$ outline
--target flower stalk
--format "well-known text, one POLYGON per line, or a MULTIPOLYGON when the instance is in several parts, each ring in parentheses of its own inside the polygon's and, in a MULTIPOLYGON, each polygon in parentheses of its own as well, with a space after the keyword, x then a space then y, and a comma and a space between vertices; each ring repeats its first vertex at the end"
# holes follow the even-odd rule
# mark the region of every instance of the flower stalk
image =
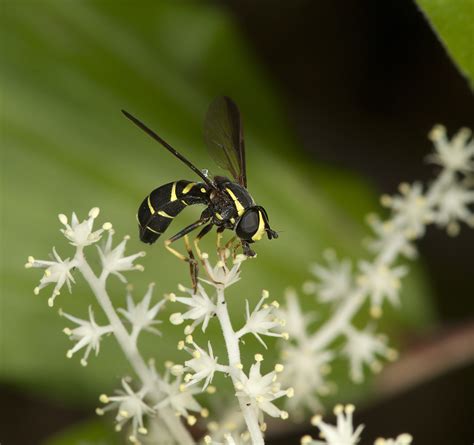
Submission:
MULTIPOLYGON (((158 403, 162 397, 156 389, 156 376, 150 371, 139 351, 133 336, 128 333, 112 304, 106 289, 106 282, 108 274, 105 270, 98 278, 94 273, 85 259, 82 248, 78 247, 75 258, 77 267, 95 295, 100 306, 104 312, 113 330, 114 335, 124 354, 127 359, 144 386, 149 389, 148 394, 151 402, 158 403)), ((192 445, 194 441, 188 431, 183 425, 179 418, 169 408, 165 407, 158 410, 158 414, 174 437, 179 444, 188 445, 192 445)))
MULTIPOLYGON (((224 338, 228 355, 229 371, 234 387, 237 391, 237 386, 239 382, 238 376, 242 367, 240 355, 239 338, 233 330, 223 289, 217 289, 217 303, 216 312, 224 338)), ((264 441, 262 432, 258 423, 258 419, 247 404, 242 397, 238 397, 239 405, 243 415, 249 433, 254 445, 263 445, 264 441)))

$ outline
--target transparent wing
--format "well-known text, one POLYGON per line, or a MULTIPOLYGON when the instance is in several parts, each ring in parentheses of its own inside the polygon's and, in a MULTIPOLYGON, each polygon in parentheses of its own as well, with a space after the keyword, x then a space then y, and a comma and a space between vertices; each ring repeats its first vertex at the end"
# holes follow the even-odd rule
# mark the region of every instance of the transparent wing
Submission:
POLYGON ((245 160, 245 150, 240 112, 236 104, 228 97, 223 96, 215 99, 210 105, 206 115, 204 126, 204 135, 211 155, 217 164, 230 172, 234 180, 244 187, 247 187, 246 169, 245 160))

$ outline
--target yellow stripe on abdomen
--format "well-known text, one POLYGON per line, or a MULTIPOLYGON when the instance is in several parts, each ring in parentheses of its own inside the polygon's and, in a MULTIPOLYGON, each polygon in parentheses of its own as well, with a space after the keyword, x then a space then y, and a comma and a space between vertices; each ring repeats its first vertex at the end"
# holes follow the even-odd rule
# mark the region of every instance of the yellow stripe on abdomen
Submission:
POLYGON ((152 205, 150 199, 150 194, 147 198, 147 202, 149 209, 152 215, 153 214, 155 213, 155 210, 152 205))
POLYGON ((172 185, 170 200, 172 202, 177 200, 176 189, 176 183, 175 181, 172 185))
POLYGON ((161 210, 159 212, 158 210, 158 215, 171 219, 175 218, 164 211, 162 210, 161 210))
POLYGON ((182 192, 182 194, 187 194, 196 184, 197 183, 192 182, 190 183, 184 187, 184 188, 182 192))

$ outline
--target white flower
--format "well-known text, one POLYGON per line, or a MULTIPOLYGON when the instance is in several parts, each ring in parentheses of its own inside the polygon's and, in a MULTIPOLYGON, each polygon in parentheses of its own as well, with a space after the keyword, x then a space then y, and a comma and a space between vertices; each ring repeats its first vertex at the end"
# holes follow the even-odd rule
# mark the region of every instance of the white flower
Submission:
POLYGON ((71 271, 77 264, 75 260, 69 260, 69 258, 62 260, 54 248, 53 249, 53 254, 55 261, 37 260, 30 256, 27 263, 25 265, 26 268, 45 268, 44 276, 40 279, 40 285, 34 289, 34 293, 38 295, 41 289, 51 283, 56 283, 52 295, 48 300, 49 306, 53 306, 56 296, 60 294, 60 290, 65 283, 71 293, 71 283, 75 283, 74 279, 71 273, 71 271))
POLYGON ((220 366, 217 361, 219 357, 214 357, 212 347, 210 342, 208 342, 208 352, 199 347, 196 343, 192 342, 195 350, 185 347, 183 348, 194 357, 190 360, 185 361, 186 369, 194 372, 185 375, 184 380, 186 383, 186 387, 193 385, 205 379, 204 385, 201 390, 204 392, 213 379, 216 370, 227 370, 225 366, 220 366))
POLYGON ((422 186, 419 182, 412 185, 406 183, 402 183, 399 188, 401 194, 393 197, 386 196, 382 197, 384 205, 391 208, 395 213, 394 217, 392 221, 396 228, 403 230, 406 237, 412 239, 422 236, 425 232, 426 226, 434 220, 434 213, 423 193, 422 186))
POLYGON ((219 260, 213 268, 209 261, 208 254, 204 253, 202 254, 202 258, 206 272, 209 277, 209 281, 200 277, 200 280, 213 286, 217 289, 225 289, 240 280, 240 267, 242 262, 248 258, 244 255, 238 255, 232 259, 232 264, 230 268, 227 263, 231 260, 225 256, 229 253, 224 251, 219 260))
POLYGON ((83 320, 63 312, 60 309, 60 315, 65 317, 79 326, 73 329, 66 328, 62 331, 72 339, 77 342, 72 349, 68 350, 67 357, 70 358, 78 351, 83 348, 86 348, 85 354, 81 360, 81 365, 86 366, 88 357, 91 351, 95 351, 96 356, 99 352, 101 337, 105 334, 113 332, 112 325, 100 326, 95 322, 93 311, 91 306, 89 306, 89 320, 83 320))
POLYGON ((298 342, 305 341, 308 337, 307 330, 308 326, 315 318, 314 314, 309 312, 304 314, 299 303, 299 299, 296 293, 293 289, 287 289, 285 292, 286 305, 277 311, 279 318, 284 321, 284 328, 289 335, 289 338, 298 340, 298 342))
POLYGON ((366 261, 360 261, 359 266, 362 273, 358 278, 358 284, 363 287, 370 296, 372 305, 371 310, 372 315, 376 317, 381 316, 381 307, 384 299, 386 298, 394 305, 399 304, 399 292, 401 285, 400 280, 407 272, 407 268, 403 266, 395 267, 391 269, 384 265, 373 264, 366 261))
POLYGON ((68 223, 68 219, 66 215, 62 214, 59 215, 59 220, 65 227, 65 229, 60 229, 61 231, 73 246, 82 247, 87 246, 99 241, 104 230, 111 228, 110 223, 105 223, 101 229, 92 232, 94 221, 98 216, 100 211, 96 206, 89 211, 89 218, 79 223, 78 219, 75 213, 72 213, 71 224, 68 223))
POLYGON ((106 412, 112 410, 117 409, 117 414, 115 419, 116 423, 116 430, 121 431, 125 423, 131 420, 132 426, 132 434, 127 438, 133 443, 138 444, 140 443, 137 437, 137 433, 145 435, 149 432, 144 426, 143 417, 154 415, 157 413, 143 401, 148 391, 143 387, 137 392, 133 391, 125 379, 121 379, 124 390, 119 390, 115 391, 120 395, 114 396, 108 396, 104 394, 100 396, 100 401, 105 404, 109 404, 104 408, 99 408, 95 411, 98 415, 102 415, 106 412))
POLYGON ((176 414, 187 418, 188 423, 192 425, 197 420, 194 416, 189 414, 189 411, 194 411, 198 412, 203 409, 193 396, 201 391, 197 388, 187 388, 185 384, 182 383, 182 376, 178 376, 173 382, 170 382, 170 374, 168 368, 167 371, 162 379, 157 381, 158 389, 164 394, 164 398, 153 407, 158 410, 164 407, 169 406, 174 410, 176 414))
POLYGON ((330 386, 326 381, 326 375, 331 371, 330 363, 335 357, 334 352, 327 350, 314 350, 307 342, 294 345, 288 344, 282 352, 283 363, 284 367, 280 377, 282 384, 288 385, 292 385, 294 389, 294 396, 286 401, 286 405, 291 413, 300 418, 304 413, 304 409, 308 408, 313 411, 321 409, 321 405, 318 395, 324 396, 330 392, 330 386))
POLYGON ((216 307, 213 301, 210 299, 202 285, 198 284, 196 291, 195 293, 193 289, 188 289, 181 285, 179 287, 180 291, 188 293, 191 297, 177 297, 172 294, 170 297, 171 301, 177 301, 191 308, 187 312, 183 313, 178 312, 171 315, 170 318, 171 323, 177 325, 181 324, 186 320, 194 320, 194 321, 186 333, 191 333, 197 325, 202 324, 202 330, 204 333, 210 320, 216 313, 216 307))
POLYGON ((338 300, 347 296, 352 288, 353 282, 351 268, 351 262, 346 259, 339 261, 334 251, 329 249, 325 251, 323 255, 328 267, 317 264, 314 264, 310 269, 311 273, 320 281, 317 282, 309 281, 304 284, 303 289, 306 293, 315 295, 320 302, 329 302, 338 300))
POLYGON ((132 337, 136 338, 142 329, 157 335, 161 335, 160 331, 153 327, 153 326, 162 322, 154 319, 166 300, 162 300, 150 308, 151 297, 154 289, 154 283, 151 283, 143 299, 139 303, 135 304, 130 292, 127 294, 127 310, 120 308, 117 310, 122 313, 127 320, 132 324, 133 330, 132 337))
POLYGON ((474 140, 469 141, 472 132, 467 128, 463 128, 449 141, 446 136, 446 128, 440 125, 436 125, 431 131, 429 137, 434 143, 436 152, 428 157, 429 161, 440 165, 447 169, 454 171, 465 172, 474 171, 474 140))
POLYGON ((143 265, 134 265, 133 263, 137 258, 145 256, 145 252, 141 252, 128 256, 124 256, 126 244, 130 237, 126 236, 115 248, 112 248, 112 244, 114 231, 110 228, 108 237, 104 247, 97 246, 104 272, 115 274, 123 283, 127 282, 126 278, 119 272, 135 270, 143 270, 143 265))
POLYGON ((474 191, 467 189, 460 184, 451 184, 442 194, 437 211, 436 220, 437 223, 442 226, 446 226, 449 234, 453 236, 458 234, 459 230, 459 222, 464 222, 474 228, 474 215, 469 207, 474 201, 474 191))
MULTIPOLYGON (((391 249, 394 241, 394 237, 397 237, 397 243, 402 243, 398 245, 398 250, 401 254, 410 259, 416 258, 417 254, 417 250, 414 244, 406 236, 400 237, 395 225, 391 220, 386 221, 382 221, 378 215, 374 214, 370 214, 367 219, 368 223, 374 232, 376 238, 367 239, 366 245, 371 252, 378 254, 391 249)), ((384 194, 382 201, 387 198, 384 194)))
POLYGON ((350 362, 350 375, 352 380, 360 383, 363 379, 363 365, 369 365, 375 373, 381 369, 380 363, 375 356, 379 355, 392 360, 396 358, 397 352, 387 346, 387 339, 382 335, 375 336, 373 333, 373 328, 369 325, 362 331, 356 329, 351 326, 346 327, 345 332, 347 342, 342 351, 348 358, 350 362))
POLYGON ((262 291, 262 297, 255 307, 252 313, 250 313, 248 300, 246 300, 246 323, 243 328, 236 333, 239 338, 248 333, 253 334, 262 345, 267 349, 267 347, 260 335, 263 335, 277 337, 283 337, 287 338, 288 334, 276 332, 271 332, 272 329, 279 328, 285 323, 276 316, 276 311, 279 307, 278 303, 275 301, 268 305, 263 303, 269 296, 267 291, 262 291))
POLYGON ((364 426, 360 425, 354 431, 352 415, 355 409, 353 405, 347 405, 344 407, 341 405, 337 405, 334 409, 334 413, 337 417, 337 427, 323 422, 321 416, 317 415, 312 418, 311 423, 319 428, 321 432, 321 436, 324 437, 324 441, 314 440, 309 436, 302 437, 301 444, 306 445, 354 445, 358 443, 364 426))
POLYGON ((243 398, 245 402, 252 407, 256 415, 262 417, 260 410, 266 413, 272 417, 279 417, 283 419, 288 418, 288 413, 280 409, 272 402, 277 399, 283 396, 287 396, 291 397, 294 389, 282 390, 280 383, 276 382, 277 376, 277 371, 275 370, 263 376, 261 375, 260 368, 262 357, 257 354, 257 361, 252 365, 248 377, 242 370, 238 381, 235 386, 237 390, 236 394, 239 398, 243 398))
POLYGON ((224 442, 220 442, 213 440, 209 435, 205 436, 203 441, 205 445, 246 445, 250 443, 250 436, 248 432, 246 432, 239 435, 235 434, 233 435, 229 433, 224 434, 224 442))
POLYGON ((401 434, 395 438, 389 438, 387 439, 383 438, 379 438, 375 440, 374 445, 409 445, 411 444, 413 439, 411 435, 407 433, 402 433, 404 434, 401 434))

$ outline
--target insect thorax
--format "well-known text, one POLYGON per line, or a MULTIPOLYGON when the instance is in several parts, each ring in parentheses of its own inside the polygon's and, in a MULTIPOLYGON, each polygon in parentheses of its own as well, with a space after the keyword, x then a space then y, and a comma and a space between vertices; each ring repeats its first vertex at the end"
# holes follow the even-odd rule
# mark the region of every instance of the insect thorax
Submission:
POLYGON ((223 177, 216 177, 215 180, 218 187, 223 193, 226 199, 226 204, 230 203, 234 207, 237 214, 236 216, 239 217, 243 214, 246 209, 255 205, 254 200, 248 192, 244 187, 223 177))

